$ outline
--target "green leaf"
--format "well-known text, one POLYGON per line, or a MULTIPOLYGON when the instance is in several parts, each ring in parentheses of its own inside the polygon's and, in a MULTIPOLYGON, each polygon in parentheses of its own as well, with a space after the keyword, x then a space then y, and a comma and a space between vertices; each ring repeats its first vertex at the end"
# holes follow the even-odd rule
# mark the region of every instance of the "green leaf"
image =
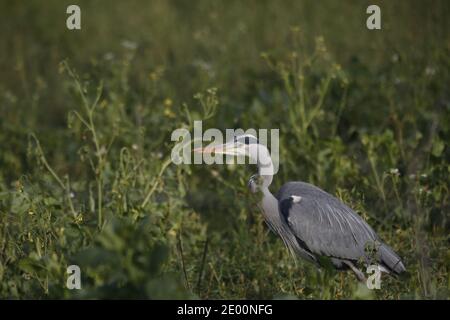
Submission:
POLYGON ((33 273, 37 271, 38 271, 39 267, 35 260, 27 257, 22 259, 18 262, 18 268, 27 273, 33 273))
POLYGON ((440 157, 445 148, 445 143, 441 140, 437 138, 433 142, 432 151, 432 155, 436 157, 440 157))

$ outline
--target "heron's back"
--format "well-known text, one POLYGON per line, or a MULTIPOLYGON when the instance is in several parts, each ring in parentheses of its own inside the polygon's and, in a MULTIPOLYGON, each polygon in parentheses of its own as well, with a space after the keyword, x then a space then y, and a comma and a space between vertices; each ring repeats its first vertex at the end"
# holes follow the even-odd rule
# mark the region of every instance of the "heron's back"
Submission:
POLYGON ((314 254, 326 256, 339 259, 355 261, 363 258, 367 263, 369 259, 367 252, 367 244, 373 244, 378 246, 379 261, 389 269, 397 273, 404 271, 404 267, 398 255, 388 246, 383 243, 374 231, 359 215, 337 198, 315 186, 304 182, 290 182, 283 185, 276 196, 279 202, 280 216, 299 240, 303 247, 314 254))

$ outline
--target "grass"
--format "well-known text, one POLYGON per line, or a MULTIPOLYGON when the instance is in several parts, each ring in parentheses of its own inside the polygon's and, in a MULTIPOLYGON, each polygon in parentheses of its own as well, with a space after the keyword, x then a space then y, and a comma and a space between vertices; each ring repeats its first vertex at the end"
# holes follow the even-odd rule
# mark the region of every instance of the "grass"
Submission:
POLYGON ((432 7, 419 1, 399 2, 379 1, 383 19, 381 32, 365 29, 365 1, 286 1, 281 4, 274 1, 151 1, 115 2, 106 7, 99 2, 79 1, 82 12, 82 30, 70 32, 65 27, 67 1, 27 2, 5 1, 0 4, 0 29, 5 32, 0 48, 0 298, 214 298, 385 299, 448 299, 450 290, 448 234, 450 160, 450 99, 448 2, 435 0, 432 7), (311 182, 341 198, 360 214, 403 258, 409 274, 400 280, 383 276, 380 290, 369 291, 349 273, 320 272, 305 262, 292 260, 280 239, 269 232, 255 204, 258 200, 247 190, 247 181, 256 168, 240 166, 173 165, 170 161, 172 130, 182 127, 191 129, 194 120, 204 120, 204 128, 280 128, 280 169, 271 188, 274 192, 285 182, 294 179, 311 182), (77 263, 82 270, 82 290, 67 290, 66 267, 77 263))

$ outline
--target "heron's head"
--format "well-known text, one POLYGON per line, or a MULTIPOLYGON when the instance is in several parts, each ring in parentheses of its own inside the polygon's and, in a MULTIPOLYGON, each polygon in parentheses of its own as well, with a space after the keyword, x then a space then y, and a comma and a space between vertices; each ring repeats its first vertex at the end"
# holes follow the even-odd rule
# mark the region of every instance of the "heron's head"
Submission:
POLYGON ((208 154, 212 153, 236 156, 247 156, 254 161, 259 163, 261 156, 261 152, 269 153, 266 147, 262 145, 260 145, 258 139, 254 136, 250 134, 245 134, 243 135, 235 136, 233 139, 221 145, 209 146, 205 148, 198 148, 193 150, 194 152, 208 154))
MULTIPOLYGON (((212 153, 229 155, 234 156, 246 156, 250 158, 250 164, 257 164, 258 168, 258 176, 265 176, 262 186, 267 188, 270 184, 274 173, 274 168, 269 150, 264 145, 259 143, 258 139, 254 136, 250 134, 246 134, 242 135, 236 136, 233 139, 224 144, 194 149, 194 152, 210 154, 212 153)), ((260 189, 255 187, 253 178, 251 179, 249 184, 253 192, 260 189)))

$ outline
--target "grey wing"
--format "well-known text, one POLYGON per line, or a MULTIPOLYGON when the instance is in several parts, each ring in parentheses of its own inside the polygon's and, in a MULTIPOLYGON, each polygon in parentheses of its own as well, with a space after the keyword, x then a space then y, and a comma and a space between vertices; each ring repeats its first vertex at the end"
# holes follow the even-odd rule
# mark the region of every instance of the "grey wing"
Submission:
POLYGON ((278 195, 281 219, 286 223, 301 243, 311 252, 315 254, 343 259, 356 260, 365 255, 365 246, 368 241, 377 241, 378 237, 369 225, 351 209, 336 198, 322 190, 310 184, 299 182, 285 184, 281 189, 278 195), (296 196, 294 202, 292 196, 296 196))

